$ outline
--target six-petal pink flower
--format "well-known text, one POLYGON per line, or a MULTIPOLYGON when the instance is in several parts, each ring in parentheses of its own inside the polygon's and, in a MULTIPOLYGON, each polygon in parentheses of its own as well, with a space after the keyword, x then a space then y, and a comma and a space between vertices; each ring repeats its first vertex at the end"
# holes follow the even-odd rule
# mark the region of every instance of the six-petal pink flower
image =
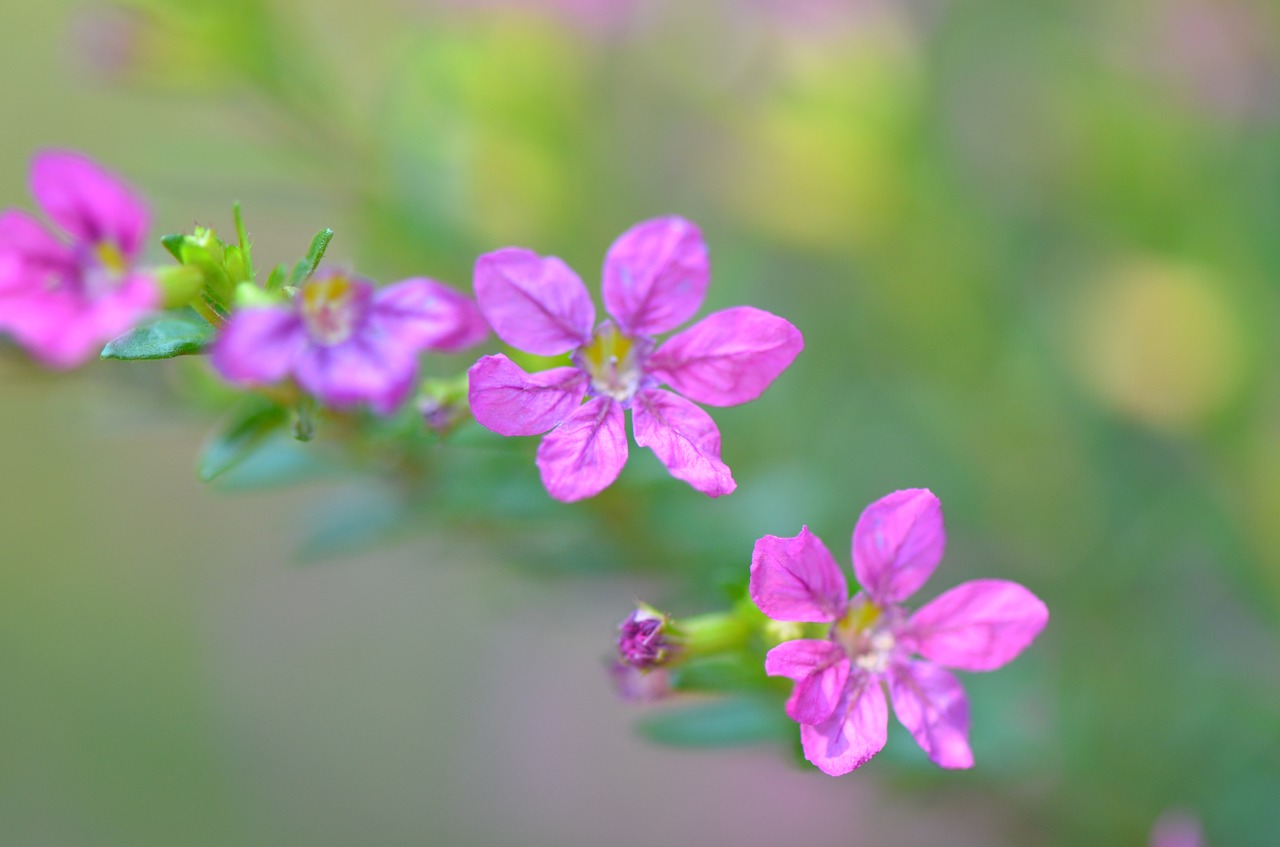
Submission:
POLYGON ((596 325, 596 309, 581 279, 558 258, 540 256, 526 249, 508 248, 481 256, 475 267, 475 292, 480 308, 498 336, 509 345, 540 356, 569 355, 570 364, 530 375, 504 354, 483 357, 470 371, 469 399, 476 421, 506 437, 546 433, 537 451, 537 464, 547 491, 558 500, 573 501, 596 495, 616 479, 628 457, 623 410, 631 409, 635 443, 652 449, 672 475, 713 498, 733 491, 736 483, 720 455, 720 433, 710 416, 690 400, 714 406, 730 406, 756 399, 804 347, 801 333, 785 319, 745 305, 714 313, 655 347, 654 336, 671 330, 690 318, 702 304, 709 280, 708 254, 697 226, 677 216, 643 221, 622 234, 607 251, 603 272, 603 300, 611 319, 596 325))
POLYGON ((751 566, 750 595, 761 611, 777 621, 831 624, 826 639, 794 639, 780 643, 766 655, 766 673, 796 680, 786 710, 800 724, 803 749, 808 760, 830 775, 842 775, 860 766, 883 747, 887 733, 887 706, 882 683, 886 683, 896 716, 935 763, 946 768, 971 768, 968 701, 960 683, 946 668, 970 671, 992 671, 1013 659, 1037 636, 1049 620, 1046 605, 1019 583, 989 579, 966 582, 941 594, 911 615, 899 604, 923 585, 943 557, 945 536, 940 502, 928 489, 897 490, 869 506, 859 518, 852 538, 853 570, 863 589, 850 599, 844 575, 823 543, 805 527, 792 539, 769 536, 757 540, 751 566))
POLYGON ((30 176, 31 192, 47 216, 71 237, 67 244, 28 213, 11 208, 0 214, 0 330, 9 333, 36 358, 50 367, 69 368, 97 355, 104 343, 136 326, 148 312, 159 306, 160 291, 153 277, 136 269, 149 221, 145 206, 124 182, 83 155, 67 151, 43 151, 34 158, 30 176))
POLYGON ((239 309, 233 313, 211 348, 211 363, 225 378, 243 385, 268 385, 292 376, 302 388, 331 407, 342 408, 364 403, 383 415, 393 412, 411 393, 418 371, 418 354, 425 350, 458 351, 485 339, 489 330, 473 300, 436 281, 416 277, 377 290, 369 280, 324 268, 303 284, 291 302, 239 309))

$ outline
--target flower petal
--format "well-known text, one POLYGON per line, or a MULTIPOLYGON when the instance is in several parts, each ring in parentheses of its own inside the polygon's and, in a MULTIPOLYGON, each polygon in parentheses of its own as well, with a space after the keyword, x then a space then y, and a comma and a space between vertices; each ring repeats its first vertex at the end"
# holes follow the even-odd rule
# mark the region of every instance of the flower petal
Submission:
POLYGON ((221 330, 210 351, 212 366, 228 380, 243 384, 267 384, 281 381, 293 368, 297 356, 305 342, 306 334, 300 317, 292 309, 273 307, 242 308, 234 312, 221 330))
POLYGON ((1009 581, 989 579, 966 582, 949 590, 920 608, 911 618, 908 627, 919 653, 940 665, 970 671, 990 671, 1002 666, 1017 656, 1040 632, 1048 622, 1048 610, 1043 602, 1023 586, 1009 581))
POLYGON ((894 666, 889 675, 890 689, 894 710, 899 720, 910 732, 932 761, 944 768, 969 768, 973 766, 973 756, 968 742, 969 724, 969 711, 967 698, 961 685, 951 673, 929 662, 906 662, 894 666))
POLYGON ((713 313, 689 328, 671 337, 650 357, 647 367, 649 372, 692 400, 717 406, 731 406, 755 399, 788 367, 803 348, 803 336, 791 323, 768 312, 751 307, 740 306, 713 313))
POLYGON ((667 217, 644 221, 630 228, 611 245, 605 260, 603 272, 603 297, 606 308, 626 335, 655 335, 670 330, 690 318, 701 306, 709 280, 709 266, 706 248, 699 230, 693 223, 678 217, 667 217))
POLYGON ((801 724, 801 740, 806 758, 825 773, 835 776, 846 774, 859 767, 882 749, 887 739, 887 705, 883 691, 877 679, 863 672, 851 675, 831 716, 817 725, 801 724))
POLYGON ((344 342, 330 345, 304 344, 299 348, 293 372, 300 386, 326 404, 339 408, 365 403, 381 414, 390 414, 404 401, 413 388, 417 373, 417 357, 412 351, 408 351, 384 337, 376 341, 361 335, 356 335, 344 342))
POLYGON ((148 225, 148 213, 143 203, 119 177, 107 171, 85 156, 71 151, 50 150, 38 154, 33 160, 31 172, 31 190, 37 201, 48 216, 76 238, 91 243, 110 241, 132 260, 140 252, 148 225))
POLYGON ((863 511, 854 529, 852 545, 854 570, 859 582, 872 598, 881 605, 900 601, 913 593, 926 581, 942 558, 946 539, 940 502, 928 489, 908 489, 894 492, 873 503, 863 511))
POLYGON ((683 398, 664 390, 648 389, 638 393, 633 400, 633 428, 637 445, 651 448, 673 476, 686 482, 699 491, 713 498, 730 493, 737 487, 730 470, 720 459, 720 434, 713 420, 704 411, 683 398))
POLYGON ((579 407, 555 429, 544 437, 537 451, 537 462, 544 485, 551 496, 564 502, 571 502, 598 494, 615 480, 626 462, 628 450, 625 432, 623 411, 619 404, 608 398, 596 398, 579 407))
POLYGON ((850 670, 850 664, 842 648, 829 641, 809 639, 798 639, 777 644, 765 657, 765 672, 771 676, 782 676, 795 680, 796 684, 786 707, 788 716, 801 724, 818 724, 831 716, 845 687, 850 670))
POLYGON ((505 436, 535 435, 548 431, 567 418, 579 407, 585 395, 588 377, 577 368, 565 367, 529 374, 503 354, 482 357, 469 371, 469 402, 475 419, 486 428, 505 436))
POLYGON ((411 278, 380 289, 374 294, 372 312, 379 326, 413 348, 455 352, 477 344, 486 338, 490 330, 477 305, 472 299, 441 283, 425 278, 411 278))
POLYGON ((558 355, 590 342, 595 319, 595 309, 585 287, 577 275, 556 257, 542 257, 531 251, 518 248, 505 248, 482 256, 477 260, 474 273, 474 287, 480 310, 497 335, 505 342, 517 348, 540 355, 558 355))
POLYGON ((750 572, 749 594, 764 614, 778 621, 811 622, 833 622, 841 616, 848 599, 848 589, 844 575, 823 542, 804 525, 798 536, 786 538, 773 536, 762 537, 755 544, 750 572))
POLYGON ((97 357, 104 343, 135 327, 158 305, 159 291, 150 276, 135 273, 114 290, 92 299, 65 289, 19 292, 0 301, 0 311, 5 312, 0 322, 33 356, 49 367, 70 368, 97 357))
POLYGON ((16 260, 19 265, 14 268, 15 282, 26 287, 44 288, 46 273, 72 274, 75 270, 71 250, 58 240, 40 223, 23 211, 11 209, 0 214, 0 252, 16 260))

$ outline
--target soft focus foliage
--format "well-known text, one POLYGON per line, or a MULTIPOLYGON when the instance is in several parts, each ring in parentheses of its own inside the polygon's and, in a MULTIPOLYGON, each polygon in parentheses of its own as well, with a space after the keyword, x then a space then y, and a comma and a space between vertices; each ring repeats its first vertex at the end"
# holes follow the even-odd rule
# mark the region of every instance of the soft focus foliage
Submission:
MULTIPOLYGON (((861 837, 879 844, 1141 844, 1165 808, 1194 814, 1208 844, 1271 845, 1280 826, 1280 367, 1280 14, 1265 0, 783 2, 330 0, 137 0, 116 7, 61 0, 9 6, 0 14, 3 206, 31 209, 25 179, 32 151, 53 145, 87 151, 145 194, 153 232, 144 259, 168 262, 158 235, 232 225, 225 211, 241 200, 261 267, 296 260, 319 227, 337 232, 325 261, 387 282, 425 275, 465 290, 479 254, 527 246, 595 279, 604 246, 635 221, 675 214, 697 222, 712 250, 705 314, 746 303, 784 317, 804 333, 805 350, 759 401, 714 412, 738 491, 713 500, 676 481, 644 450, 599 497, 566 506, 550 499, 533 472, 535 439, 501 439, 453 417, 470 357, 424 358, 431 385, 392 418, 322 417, 309 445, 290 438, 307 414, 239 400, 196 359, 95 363, 65 378, 38 371, 16 344, 0 350, 6 561, 0 592, 1 842, 76 844, 592 843, 607 826, 617 843, 757 843, 861 837), (1054 616, 1033 649, 998 674, 967 676, 975 770, 939 771, 904 736, 850 778, 793 772, 777 751, 651 752, 620 736, 635 713, 615 704, 601 662, 612 627, 638 594, 678 618, 741 599, 754 539, 797 530, 834 540, 883 491, 928 485, 948 506, 948 585, 991 574, 1030 587, 1054 616), (188 478, 197 451, 200 474, 237 498, 212 497, 188 478), (295 551, 329 562, 290 568, 295 551)), ((667 743, 796 742, 783 710, 790 682, 642 715, 642 732, 667 743)), ((741 669, 731 662, 672 671, 673 691, 729 690, 741 669)), ((506 351, 529 374, 559 363, 506 351)))

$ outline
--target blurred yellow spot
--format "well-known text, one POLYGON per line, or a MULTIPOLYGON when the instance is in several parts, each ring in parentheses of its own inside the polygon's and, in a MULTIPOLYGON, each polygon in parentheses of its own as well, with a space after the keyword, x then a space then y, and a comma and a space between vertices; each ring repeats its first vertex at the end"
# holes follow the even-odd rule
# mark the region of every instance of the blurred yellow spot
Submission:
POLYGON ((1127 417, 1157 428, 1183 431, 1203 421, 1229 401, 1241 384, 1245 361, 1241 321, 1221 284, 1200 268, 1143 260, 1121 266, 1082 294, 1073 328, 1072 355, 1085 387, 1105 405, 1127 417))

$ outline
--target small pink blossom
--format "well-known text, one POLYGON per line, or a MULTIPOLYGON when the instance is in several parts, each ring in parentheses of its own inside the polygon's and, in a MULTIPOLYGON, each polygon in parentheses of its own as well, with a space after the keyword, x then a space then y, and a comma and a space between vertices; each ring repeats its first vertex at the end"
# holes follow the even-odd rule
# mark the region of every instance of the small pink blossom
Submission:
POLYGON ((869 506, 859 518, 852 538, 854 572, 863 589, 850 599, 844 575, 823 543, 805 527, 794 538, 762 537, 754 546, 749 593, 760 610, 777 621, 831 624, 826 639, 785 640, 766 655, 766 673, 796 680, 786 707, 788 715, 799 723, 805 757, 828 775, 843 775, 862 765, 883 747, 887 733, 886 683, 896 716, 935 763, 946 768, 971 768, 968 700, 959 682, 946 668, 974 671, 993 670, 1014 659, 1048 623, 1048 609, 1035 595, 1017 583, 1000 580, 976 580, 951 588, 912 614, 899 604, 922 586, 942 559, 946 541, 940 502, 928 489, 897 490, 869 506))
POLYGON ((146 314, 159 305, 160 291, 152 276, 136 268, 149 222, 146 208, 124 181, 79 153, 52 150, 39 153, 33 161, 30 177, 31 192, 46 215, 69 235, 69 242, 61 239, 28 213, 11 208, 0 214, 0 331, 7 331, 36 358, 50 367, 70 368, 96 356, 104 343, 136 326, 146 314))
POLYGON ((442 284, 425 278, 413 278, 377 290, 371 281, 325 268, 304 283, 290 303, 242 308, 233 313, 211 348, 211 363, 227 380, 244 385, 270 385, 292 376, 302 388, 331 407, 344 408, 364 403, 383 415, 391 413, 411 394, 418 372, 418 354, 424 350, 458 351, 480 342, 489 332, 473 300, 442 284))
POLYGON ((616 479, 628 457, 623 411, 631 409, 635 443, 653 450, 672 475, 713 498, 733 491, 736 484, 720 456, 720 434, 712 418, 690 400, 715 406, 730 406, 753 400, 792 362, 803 346, 803 336, 787 320, 744 305, 715 312, 656 347, 653 337, 686 322, 701 306, 710 277, 706 248, 698 228, 682 218, 672 217, 644 221, 625 232, 609 249, 603 268, 603 300, 611 319, 596 325, 596 309, 580 278, 559 259, 511 247, 481 256, 475 266, 475 290, 479 306, 497 335, 511 346, 542 356, 569 355, 569 364, 530 375, 505 355, 485 356, 470 371, 469 399, 477 422, 506 436, 545 434, 536 459, 546 490, 560 501, 574 501, 598 494, 616 479))

